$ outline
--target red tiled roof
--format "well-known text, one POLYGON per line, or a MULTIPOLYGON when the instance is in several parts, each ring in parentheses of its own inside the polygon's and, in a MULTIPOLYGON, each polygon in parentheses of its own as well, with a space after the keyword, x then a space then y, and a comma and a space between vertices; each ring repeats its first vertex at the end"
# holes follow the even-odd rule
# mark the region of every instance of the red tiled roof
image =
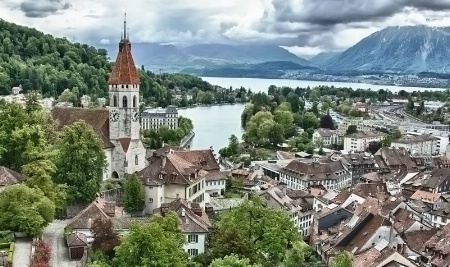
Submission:
POLYGON ((110 148, 114 147, 109 138, 109 111, 106 109, 94 109, 72 108, 60 108, 56 107, 52 109, 52 118, 59 122, 61 126, 67 126, 72 124, 78 121, 82 120, 91 126, 96 134, 103 144, 103 148, 110 148))
POLYGON ((122 84, 140 84, 140 80, 131 52, 131 43, 125 39, 120 42, 119 46, 119 50, 116 61, 113 67, 111 74, 109 78, 108 84, 112 85, 117 84, 115 85, 122 84))

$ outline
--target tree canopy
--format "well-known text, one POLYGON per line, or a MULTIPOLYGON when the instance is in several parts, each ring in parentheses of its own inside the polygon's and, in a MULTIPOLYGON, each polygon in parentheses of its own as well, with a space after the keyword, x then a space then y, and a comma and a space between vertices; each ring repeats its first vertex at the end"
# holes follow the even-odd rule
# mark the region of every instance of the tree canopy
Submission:
POLYGON ((340 252, 330 260, 330 267, 351 267, 353 266, 353 262, 352 257, 349 252, 345 251, 342 251, 340 252))
POLYGON ((45 196, 41 190, 37 188, 30 188, 22 184, 5 187, 5 189, 0 192, 0 229, 20 232, 24 232, 33 236, 39 236, 43 231, 44 227, 54 219, 55 213, 55 206, 53 202, 45 196))
POLYGON ((223 257, 225 258, 216 259, 211 263, 209 267, 261 267, 261 265, 257 264, 250 264, 249 260, 244 258, 245 259, 240 259, 235 255, 230 255, 228 256, 223 257))
POLYGON ((103 151, 100 141, 90 126, 83 121, 79 121, 69 126, 65 126, 63 130, 56 146, 58 151, 56 159, 56 165, 57 169, 54 177, 54 181, 59 184, 66 184, 68 187, 68 196, 69 200, 73 200, 85 202, 90 202, 94 200, 102 182, 103 178, 103 173, 106 167, 106 157, 103 151))
POLYGON ((223 214, 216 225, 216 232, 212 239, 211 254, 226 255, 235 254, 241 258, 252 257, 248 260, 254 260, 254 263, 259 263, 268 266, 275 266, 282 262, 286 251, 296 242, 300 240, 297 227, 295 226, 287 212, 283 210, 277 210, 266 207, 263 200, 257 197, 253 198, 236 208, 223 214), (241 236, 241 244, 237 243, 240 240, 235 240, 236 244, 231 247, 226 244, 220 245, 220 243, 214 240, 221 240, 225 241, 221 235, 226 235, 231 238, 231 233, 237 237, 241 236), (257 253, 255 257, 250 253, 257 253), (238 248, 243 249, 238 252, 238 248))
POLYGON ((144 200, 145 197, 143 188, 141 183, 137 175, 133 173, 125 182, 124 187, 124 191, 122 197, 122 202, 125 212, 132 213, 142 211, 145 205, 144 200))
POLYGON ((170 212, 163 217, 159 216, 152 217, 148 222, 142 223, 137 222, 132 225, 128 234, 124 237, 120 246, 116 250, 115 266, 121 267, 134 266, 172 267, 185 267, 188 261, 188 255, 184 252, 183 247, 185 239, 179 228, 178 216, 174 212, 170 212))

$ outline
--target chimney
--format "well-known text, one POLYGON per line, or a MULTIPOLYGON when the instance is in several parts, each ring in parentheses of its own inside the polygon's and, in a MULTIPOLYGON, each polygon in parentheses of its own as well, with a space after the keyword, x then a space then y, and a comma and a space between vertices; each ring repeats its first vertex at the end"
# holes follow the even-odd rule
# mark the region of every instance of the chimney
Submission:
POLYGON ((162 161, 161 168, 165 168, 167 156, 168 155, 168 151, 167 150, 163 156, 162 154, 162 161))
POLYGON ((87 225, 88 229, 91 229, 92 225, 92 218, 89 218, 88 221, 87 225))
POLYGON ((181 210, 181 216, 184 217, 185 217, 185 210, 183 207, 181 210))
POLYGON ((287 186, 283 186, 282 190, 283 196, 286 196, 286 190, 287 186))

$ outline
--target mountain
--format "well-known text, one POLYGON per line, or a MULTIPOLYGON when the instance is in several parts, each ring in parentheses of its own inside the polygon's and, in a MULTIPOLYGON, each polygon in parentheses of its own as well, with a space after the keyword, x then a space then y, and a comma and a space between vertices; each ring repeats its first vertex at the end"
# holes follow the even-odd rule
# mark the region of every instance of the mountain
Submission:
POLYGON ((222 67, 210 68, 206 68, 202 70, 195 70, 189 69, 183 70, 187 72, 206 77, 226 77, 249 78, 284 78, 288 74, 308 73, 317 71, 317 67, 307 66, 302 65, 289 61, 269 61, 271 62, 266 62, 254 64, 240 64, 230 65, 222 67))
POLYGON ((333 62, 333 60, 337 59, 342 53, 343 52, 322 52, 308 60, 312 63, 320 67, 326 66, 333 62))
POLYGON ((204 58, 215 59, 219 59, 229 63, 258 63, 272 61, 289 61, 307 66, 313 65, 308 60, 301 58, 281 47, 272 45, 236 45, 214 44, 197 44, 199 45, 194 45, 184 48, 184 51, 189 54, 204 58))
MULTIPOLYGON (((193 45, 185 47, 181 46, 157 44, 153 43, 136 43, 132 44, 135 61, 138 65, 144 65, 147 69, 154 70, 164 69, 164 71, 179 71, 186 68, 195 69, 212 68, 220 66, 226 66, 234 64, 254 64, 271 61, 288 61, 307 66, 312 66, 312 63, 291 53, 285 49, 277 46, 267 45, 237 45, 215 44, 203 44, 193 45)), ((106 49, 111 58, 117 54, 117 45, 112 44, 110 45, 96 45, 100 48, 106 49)))
POLYGON ((405 26, 403 27, 389 27, 375 33, 365 38, 352 47, 343 52, 334 62, 327 66, 327 70, 339 70, 344 71, 348 70, 357 71, 377 71, 399 73, 408 73, 431 72, 442 73, 450 71, 450 53, 450 28, 435 28, 424 26, 405 26))

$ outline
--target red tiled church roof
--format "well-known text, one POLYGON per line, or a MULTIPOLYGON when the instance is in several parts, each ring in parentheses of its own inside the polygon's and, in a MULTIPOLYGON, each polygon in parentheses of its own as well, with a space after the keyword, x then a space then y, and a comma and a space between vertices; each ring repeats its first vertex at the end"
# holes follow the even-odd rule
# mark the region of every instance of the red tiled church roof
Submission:
POLYGON ((119 84, 140 84, 140 79, 132 56, 131 49, 131 44, 127 38, 123 38, 119 44, 119 51, 110 76, 108 82, 110 85, 119 84))

